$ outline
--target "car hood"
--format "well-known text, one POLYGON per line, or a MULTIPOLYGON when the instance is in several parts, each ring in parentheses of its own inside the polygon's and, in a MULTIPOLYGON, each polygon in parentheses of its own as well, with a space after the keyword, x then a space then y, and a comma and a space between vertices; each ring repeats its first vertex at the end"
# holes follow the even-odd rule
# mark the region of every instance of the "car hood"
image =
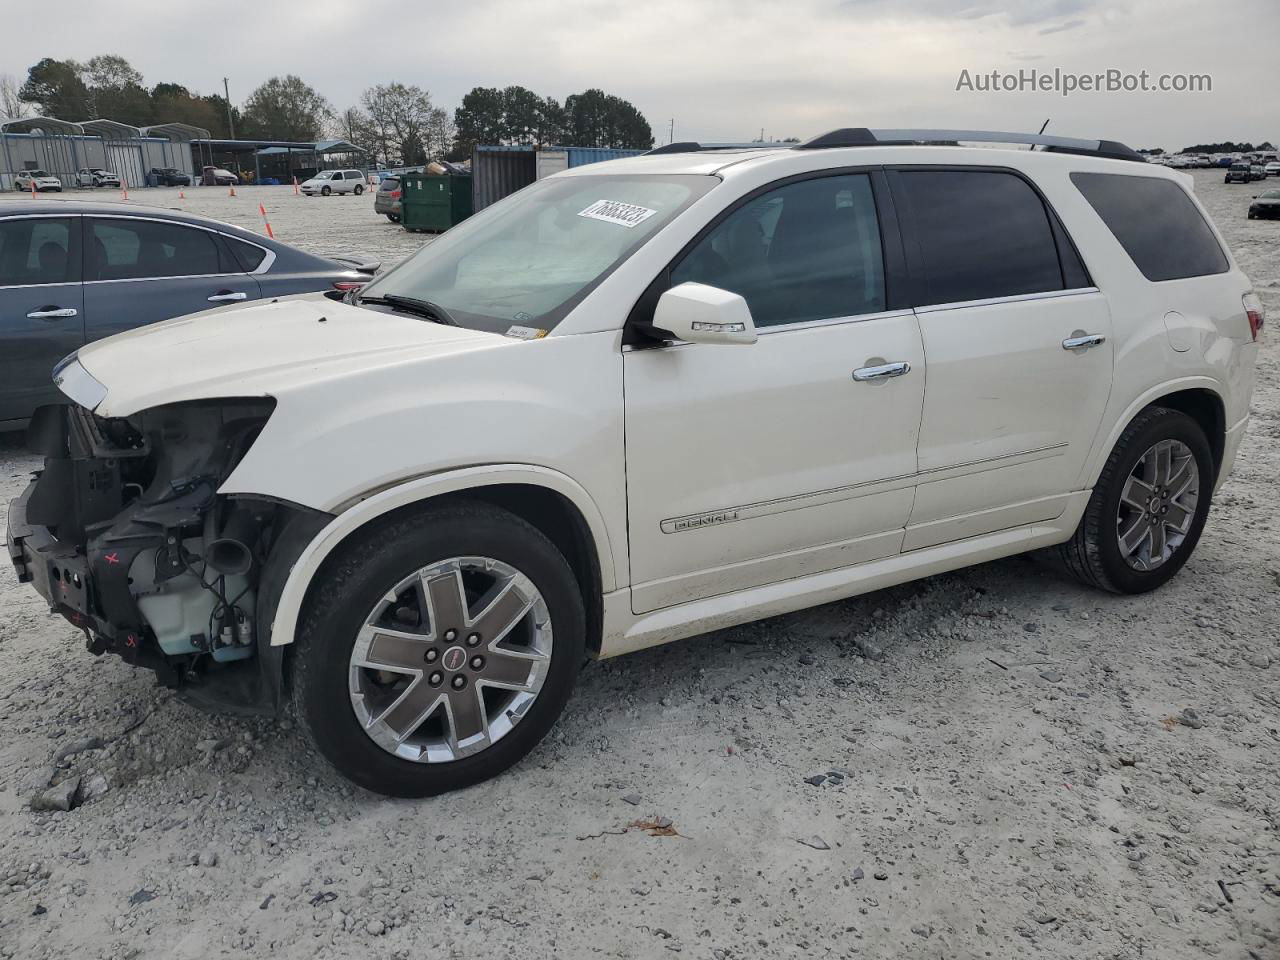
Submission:
POLYGON ((319 295, 305 295, 258 304, 216 309, 140 328, 85 346, 58 373, 57 382, 72 399, 107 417, 128 416, 151 407, 188 400, 282 395, 323 385, 327 381, 363 376, 388 365, 413 363, 468 351, 518 345, 520 341, 497 334, 441 325, 412 316, 346 305, 319 295))

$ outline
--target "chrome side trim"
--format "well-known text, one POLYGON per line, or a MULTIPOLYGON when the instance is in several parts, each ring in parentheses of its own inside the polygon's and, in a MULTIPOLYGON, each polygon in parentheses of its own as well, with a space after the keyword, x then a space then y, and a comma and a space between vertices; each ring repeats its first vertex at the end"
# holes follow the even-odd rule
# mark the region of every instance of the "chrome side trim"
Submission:
POLYGON ((912 486, 918 483, 929 483, 1063 455, 1068 444, 1064 442, 1017 453, 965 462, 901 475, 772 500, 699 512, 661 521, 660 528, 664 534, 680 533, 716 525, 778 514, 862 497, 912 486))
POLYGON ((764 326, 757 326, 756 330, 758 335, 784 332, 863 322, 874 320, 911 316, 913 311, 909 308, 845 316, 808 321, 800 321, 792 323, 764 326))
POLYGON ((1027 294, 928 305, 915 307, 915 313, 920 314, 1001 304, 1045 300, 1099 293, 1100 289, 1093 285, 1091 287, 1027 294))

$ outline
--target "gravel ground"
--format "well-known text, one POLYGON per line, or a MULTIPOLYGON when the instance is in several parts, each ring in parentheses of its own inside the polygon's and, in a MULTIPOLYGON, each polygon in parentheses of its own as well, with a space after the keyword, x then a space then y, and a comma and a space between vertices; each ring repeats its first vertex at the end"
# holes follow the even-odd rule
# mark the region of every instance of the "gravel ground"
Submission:
MULTIPOLYGON (((1280 958, 1280 531, 1274 506, 1280 462, 1280 331, 1270 328, 1260 364, 1252 427, 1195 555, 1173 583, 1146 598, 1109 597, 1067 582, 1025 557, 1004 561, 586 667, 571 705, 548 741, 498 781, 430 801, 389 801, 356 790, 301 753, 291 724, 202 715, 117 660, 89 657, 79 635, 0 565, 0 714, 10 734, 0 742, 0 957, 34 958, 658 957, 827 957, 1280 958), (69 812, 33 812, 28 799, 55 784, 67 792, 78 777, 83 803, 69 812)), ((422 242, 374 218, 365 199, 294 200, 289 192, 246 188, 237 202, 213 196, 187 207, 251 225, 262 195, 281 238, 321 251, 343 244, 393 257, 422 242)), ((1198 190, 1266 300, 1275 328, 1280 317, 1280 223, 1244 219, 1253 186, 1223 186, 1220 173, 1197 172, 1198 190)), ((11 438, 0 442, 0 505, 17 493, 36 462, 11 438)))
MULTIPOLYGON (((265 208, 276 239, 316 254, 361 253, 379 257, 387 267, 410 255, 431 239, 429 234, 410 233, 373 211, 373 194, 320 197, 295 196, 291 186, 236 187, 236 197, 231 197, 227 188, 208 187, 136 189, 130 191, 128 205, 164 207, 228 222, 257 233, 266 234, 259 205, 265 208)), ((120 202, 120 191, 106 189, 86 190, 40 195, 41 200, 86 200, 98 202, 120 202)), ((20 207, 31 202, 29 196, 15 193, 0 194, 0 203, 20 207)))

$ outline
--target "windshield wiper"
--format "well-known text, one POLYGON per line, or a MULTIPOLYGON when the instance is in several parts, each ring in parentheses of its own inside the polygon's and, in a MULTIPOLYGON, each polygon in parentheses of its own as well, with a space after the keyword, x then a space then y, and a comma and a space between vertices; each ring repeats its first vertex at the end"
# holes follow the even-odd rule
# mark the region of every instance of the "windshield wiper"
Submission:
POLYGON ((379 297, 357 297, 356 304, 371 304, 388 306, 399 311, 413 314, 436 323, 452 326, 459 325, 444 307, 431 301, 400 295, 390 294, 379 297))

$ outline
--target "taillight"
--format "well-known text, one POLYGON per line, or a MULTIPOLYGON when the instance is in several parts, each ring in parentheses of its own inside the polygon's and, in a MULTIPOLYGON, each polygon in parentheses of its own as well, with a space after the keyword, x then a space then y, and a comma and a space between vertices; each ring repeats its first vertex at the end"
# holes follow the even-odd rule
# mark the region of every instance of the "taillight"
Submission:
POLYGON ((1261 299, 1253 292, 1243 295, 1242 302, 1247 316, 1251 334, 1253 340, 1257 341, 1264 325, 1265 319, 1265 311, 1261 299))
POLYGON ((401 196, 401 191, 397 189, 390 192, 390 197, 394 199, 399 199, 401 196))
POLYGON ((362 288, 365 282, 363 281, 335 281, 332 286, 339 291, 348 292, 362 288))

